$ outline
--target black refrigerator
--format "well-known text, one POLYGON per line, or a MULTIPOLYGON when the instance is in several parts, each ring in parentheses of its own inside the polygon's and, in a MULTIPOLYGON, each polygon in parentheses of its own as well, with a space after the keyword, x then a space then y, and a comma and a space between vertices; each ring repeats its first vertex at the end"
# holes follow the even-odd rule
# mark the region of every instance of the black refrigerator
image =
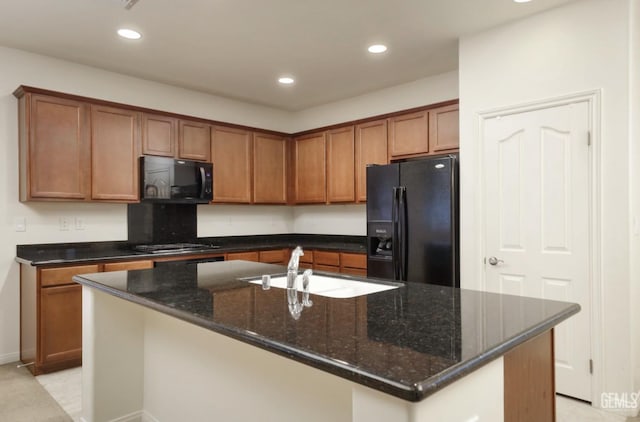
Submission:
POLYGON ((367 167, 367 275, 371 277, 402 281, 408 281, 459 287, 459 219, 458 162, 455 154, 386 165, 374 165, 367 167))

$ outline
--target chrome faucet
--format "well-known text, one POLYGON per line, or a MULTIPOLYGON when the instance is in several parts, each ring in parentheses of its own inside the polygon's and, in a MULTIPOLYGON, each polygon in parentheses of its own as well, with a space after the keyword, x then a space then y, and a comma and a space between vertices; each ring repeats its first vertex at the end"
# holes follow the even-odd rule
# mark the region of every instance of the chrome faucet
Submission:
POLYGON ((298 274, 299 260, 300 256, 305 255, 301 247, 297 246, 292 252, 290 260, 288 264, 287 277, 287 289, 295 288, 295 281, 298 274))
POLYGON ((287 295, 289 312, 295 320, 299 319, 303 308, 312 306, 312 302, 309 298, 309 287, 310 277, 312 273, 311 269, 305 270, 303 274, 303 298, 301 303, 298 299, 298 293, 296 285, 296 280, 298 273, 299 261, 299 257, 304 255, 302 248, 298 245, 292 252, 291 258, 288 265, 287 276, 287 295))

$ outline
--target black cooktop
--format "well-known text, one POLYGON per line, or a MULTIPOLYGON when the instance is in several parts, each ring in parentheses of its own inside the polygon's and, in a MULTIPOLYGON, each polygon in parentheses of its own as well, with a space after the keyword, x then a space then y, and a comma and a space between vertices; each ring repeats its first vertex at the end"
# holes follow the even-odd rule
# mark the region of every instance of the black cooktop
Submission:
POLYGON ((137 245, 132 248, 136 251, 146 253, 156 253, 179 252, 194 251, 206 249, 216 249, 221 246, 208 244, 190 243, 172 243, 170 244, 153 244, 137 245))

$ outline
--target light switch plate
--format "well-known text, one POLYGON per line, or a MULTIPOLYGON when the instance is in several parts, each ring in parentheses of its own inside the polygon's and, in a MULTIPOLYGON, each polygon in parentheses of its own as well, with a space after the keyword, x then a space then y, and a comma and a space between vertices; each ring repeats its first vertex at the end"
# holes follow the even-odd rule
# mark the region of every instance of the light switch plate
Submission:
POLYGON ((75 217, 74 221, 75 225, 75 230, 84 230, 85 228, 84 218, 80 217, 75 217))
POLYGON ((71 218, 67 217, 62 216, 64 217, 59 217, 59 230, 62 231, 68 231, 70 228, 70 219, 71 218))
POLYGON ((25 232, 26 230, 26 218, 24 217, 16 217, 14 220, 15 231, 18 232, 25 232))

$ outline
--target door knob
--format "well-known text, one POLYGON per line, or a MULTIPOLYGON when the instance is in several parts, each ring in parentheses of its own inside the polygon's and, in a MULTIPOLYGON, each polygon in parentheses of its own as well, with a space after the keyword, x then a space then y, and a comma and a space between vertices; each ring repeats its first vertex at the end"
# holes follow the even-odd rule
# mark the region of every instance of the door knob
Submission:
POLYGON ((504 263, 504 261, 495 257, 496 256, 493 256, 488 258, 488 262, 489 264, 494 266, 500 264, 504 263))

